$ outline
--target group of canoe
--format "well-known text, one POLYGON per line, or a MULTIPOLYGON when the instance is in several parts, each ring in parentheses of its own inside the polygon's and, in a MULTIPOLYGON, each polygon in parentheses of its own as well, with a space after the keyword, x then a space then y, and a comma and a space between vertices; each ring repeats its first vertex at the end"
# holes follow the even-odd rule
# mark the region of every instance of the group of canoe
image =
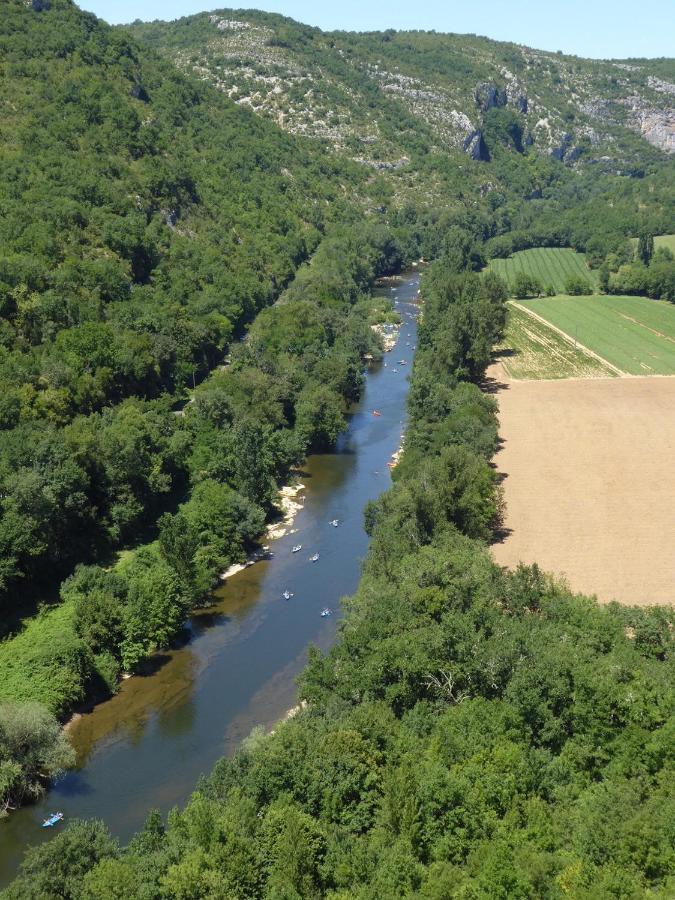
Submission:
MULTIPOLYGON (((289 601, 295 594, 287 589, 282 592, 282 598, 289 601)), ((326 606, 320 614, 323 618, 332 615, 332 610, 326 606)), ((297 544, 290 549, 293 554, 300 552, 302 549, 302 544, 297 544)), ((309 561, 316 562, 321 558, 319 552, 315 552, 312 556, 309 557, 309 561)), ((333 527, 337 528, 340 524, 338 519, 332 519, 329 524, 333 527)))

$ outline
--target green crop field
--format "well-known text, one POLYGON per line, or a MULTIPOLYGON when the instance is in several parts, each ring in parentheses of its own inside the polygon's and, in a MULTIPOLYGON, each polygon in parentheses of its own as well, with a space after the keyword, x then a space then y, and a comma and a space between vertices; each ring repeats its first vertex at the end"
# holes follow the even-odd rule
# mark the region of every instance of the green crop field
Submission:
POLYGON ((655 250, 661 247, 665 247, 675 254, 675 234, 668 235, 664 235, 656 236, 654 240, 655 250))
POLYGON ((518 302, 525 308, 531 310, 627 374, 638 375, 660 374, 675 375, 675 304, 640 297, 606 296, 582 297, 567 297, 563 296, 518 302))
MULTIPOLYGON (((670 234, 666 235, 654 236, 654 246, 655 250, 664 247, 670 250, 675 255, 675 234, 670 234)), ((631 239, 634 249, 637 249, 638 238, 631 239)))
POLYGON ((616 373, 603 363, 579 349, 545 323, 537 320, 514 305, 510 304, 504 338, 495 349, 495 359, 500 362, 509 378, 514 380, 616 377, 616 373))
POLYGON ((490 261, 489 268, 501 276, 511 287, 517 273, 521 272, 538 278, 544 288, 550 285, 560 294, 564 291, 566 278, 571 275, 582 276, 595 288, 597 284, 597 274, 587 267, 585 255, 568 248, 534 248, 515 253, 506 259, 494 259, 490 261))

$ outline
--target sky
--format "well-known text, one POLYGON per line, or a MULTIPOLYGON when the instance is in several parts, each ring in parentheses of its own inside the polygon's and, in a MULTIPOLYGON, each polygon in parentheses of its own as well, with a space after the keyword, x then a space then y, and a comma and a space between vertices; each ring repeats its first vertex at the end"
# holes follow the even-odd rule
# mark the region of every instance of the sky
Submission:
MULTIPOLYGON (((461 33, 473 33, 524 44, 537 48, 596 58, 654 57, 675 55, 675 0, 644 0, 636 5, 635 0, 504 0, 343 0, 334 3, 321 0, 250 0, 248 6, 283 14, 305 23, 327 30, 338 29, 359 31, 392 28, 399 30, 416 29, 461 33)), ((173 19, 216 8, 224 0, 79 0, 79 5, 113 24, 125 23, 134 20, 173 19)))

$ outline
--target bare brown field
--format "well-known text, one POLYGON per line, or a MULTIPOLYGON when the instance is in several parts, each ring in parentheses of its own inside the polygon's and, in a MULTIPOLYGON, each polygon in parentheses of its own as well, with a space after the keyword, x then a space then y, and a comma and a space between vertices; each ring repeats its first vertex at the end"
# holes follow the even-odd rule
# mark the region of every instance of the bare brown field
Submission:
MULTIPOLYGON (((536 562, 545 570, 564 575, 573 590, 597 596, 600 601, 640 605, 675 603, 675 378, 632 377, 626 378, 503 382, 496 393, 500 408, 500 434, 504 443, 494 460, 500 473, 505 473, 506 537, 493 547, 494 559, 502 566, 536 562)), ((503 367, 493 367, 492 378, 503 379, 503 367)))

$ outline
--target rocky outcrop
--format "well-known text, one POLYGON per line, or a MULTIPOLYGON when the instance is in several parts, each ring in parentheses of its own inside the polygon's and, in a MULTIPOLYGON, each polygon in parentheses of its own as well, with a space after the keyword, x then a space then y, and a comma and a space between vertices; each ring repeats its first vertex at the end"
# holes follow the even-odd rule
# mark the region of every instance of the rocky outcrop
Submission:
POLYGON ((40 12, 45 11, 50 9, 51 5, 51 0, 28 0, 27 5, 35 12, 40 12))
POLYGON ((641 134, 649 143, 668 153, 675 153, 675 110, 638 110, 635 118, 641 134))
POLYGON ((402 168, 409 163, 410 159, 404 156, 394 161, 373 160, 360 157, 353 157, 354 161, 373 168, 380 171, 389 170, 396 170, 402 168))
POLYGON ((563 133, 557 146, 552 147, 549 154, 555 159, 562 161, 565 157, 570 147, 572 139, 572 135, 568 132, 563 133))
POLYGON ((512 80, 507 86, 506 91, 506 96, 507 104, 512 107, 518 112, 525 115, 528 111, 528 100, 526 95, 518 83, 512 80))
POLYGON ((476 104, 479 110, 484 113, 495 107, 501 107, 506 105, 507 99, 506 91, 498 89, 495 84, 487 82, 481 82, 476 85, 474 96, 476 104))
POLYGON ((474 129, 465 139, 463 145, 464 150, 472 160, 479 161, 489 161, 490 157, 488 149, 480 129, 474 129))
POLYGON ((510 79, 507 84, 506 89, 500 89, 492 82, 481 82, 477 84, 474 93, 474 99, 479 110, 484 113, 495 107, 511 106, 516 111, 522 114, 526 114, 528 110, 528 99, 523 89, 515 79, 510 79))
POLYGON ((147 92, 144 87, 140 82, 136 80, 132 86, 130 90, 130 95, 134 98, 139 100, 143 102, 148 102, 150 98, 147 92))
POLYGON ((559 162, 574 163, 581 155, 581 147, 576 147, 571 143, 574 139, 572 135, 567 131, 565 131, 556 146, 552 147, 550 151, 552 158, 561 160, 559 162))

